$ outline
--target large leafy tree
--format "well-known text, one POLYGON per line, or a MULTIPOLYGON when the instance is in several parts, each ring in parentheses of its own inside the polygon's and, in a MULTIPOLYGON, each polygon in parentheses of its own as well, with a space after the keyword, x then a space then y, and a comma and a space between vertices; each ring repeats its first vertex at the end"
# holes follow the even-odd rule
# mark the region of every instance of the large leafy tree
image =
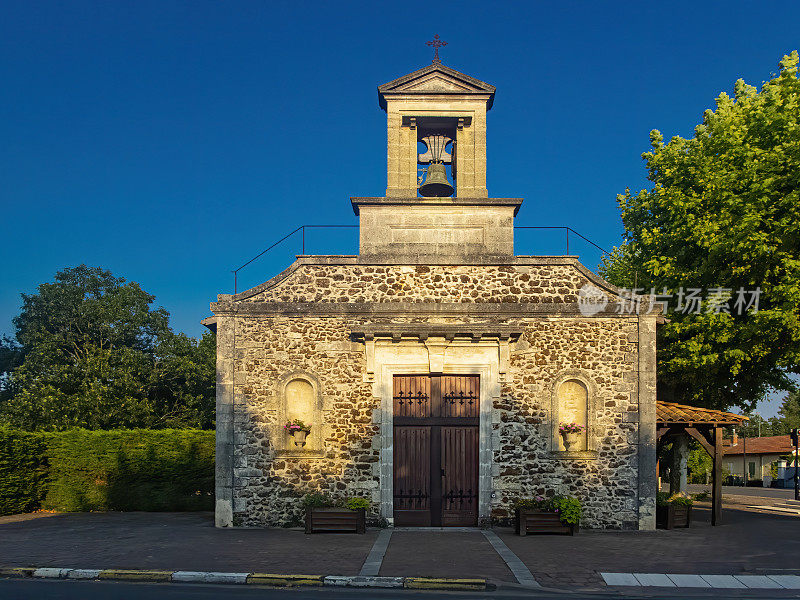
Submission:
POLYGON ((800 392, 795 391, 787 395, 780 408, 778 416, 770 419, 773 427, 773 435, 788 435, 791 429, 800 428, 800 392))
POLYGON ((18 367, 21 361, 21 350, 16 342, 4 335, 0 340, 0 406, 10 395, 10 384, 11 374, 16 367, 18 367))
MULTIPOLYGON (((780 73, 758 89, 738 80, 733 98, 723 93, 717 98, 715 110, 707 110, 692 139, 673 137, 666 145, 658 130, 651 133, 652 150, 644 155, 653 188, 634 193, 629 190, 619 198, 626 241, 600 268, 616 284, 664 291, 677 292, 682 288, 701 288, 704 299, 730 297, 727 313, 718 302, 704 302, 700 312, 671 312, 659 335, 658 371, 662 398, 720 408, 752 408, 768 389, 793 390, 792 376, 800 366, 800 82, 797 77, 798 55, 796 51, 780 61, 780 73), (752 308, 740 315, 735 309, 739 290, 753 291, 760 287, 757 313, 752 308)), ((754 297, 743 295, 746 303, 754 297)))
POLYGON ((211 426, 213 421, 214 349, 213 337, 210 333, 198 342, 169 329, 167 311, 152 306, 155 299, 137 284, 114 276, 108 271, 83 265, 59 271, 52 282, 40 285, 36 294, 23 294, 22 312, 14 319, 17 345, 6 344, 7 361, 16 360, 18 365, 11 372, 0 411, 3 420, 15 426, 28 429, 63 429, 73 427, 97 429, 120 427, 211 426))

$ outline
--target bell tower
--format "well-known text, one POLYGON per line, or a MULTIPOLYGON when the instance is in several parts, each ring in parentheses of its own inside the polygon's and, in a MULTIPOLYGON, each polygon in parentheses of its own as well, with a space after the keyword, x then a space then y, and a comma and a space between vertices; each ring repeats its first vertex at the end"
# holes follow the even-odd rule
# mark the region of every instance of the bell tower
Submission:
MULTIPOLYGON (((421 180, 437 173, 435 165, 442 164, 449 167, 449 176, 456 197, 471 198, 488 197, 486 182, 486 116, 493 103, 495 87, 435 61, 428 66, 378 87, 379 104, 387 113, 387 197, 418 197, 421 180), (426 145, 428 151, 421 153, 417 151, 420 142, 426 145), (427 173, 419 173, 419 167, 427 169, 427 173), (441 159, 435 156, 437 150, 441 150, 441 159)), ((446 193, 441 190, 432 196, 451 196, 454 192, 446 193)))
POLYGON ((513 262, 513 220, 522 202, 521 198, 489 198, 486 182, 486 116, 493 104, 496 87, 441 64, 438 58, 438 36, 433 43, 437 53, 432 64, 378 87, 379 105, 387 114, 387 185, 385 197, 351 198, 354 210, 360 218, 360 262, 419 264, 481 264, 513 262))

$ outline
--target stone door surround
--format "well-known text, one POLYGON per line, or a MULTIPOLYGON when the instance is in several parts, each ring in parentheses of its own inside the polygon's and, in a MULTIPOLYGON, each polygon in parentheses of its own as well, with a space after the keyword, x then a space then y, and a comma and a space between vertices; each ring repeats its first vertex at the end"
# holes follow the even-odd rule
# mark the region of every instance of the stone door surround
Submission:
POLYGON ((401 337, 399 341, 377 335, 374 339, 364 341, 367 360, 374 370, 371 375, 373 394, 380 401, 372 419, 380 425, 380 432, 372 444, 380 449, 379 478, 381 516, 393 524, 393 479, 394 475, 393 438, 393 381, 395 375, 427 375, 431 374, 478 375, 480 383, 478 440, 478 520, 490 517, 493 487, 492 478, 492 407, 500 395, 500 364, 503 353, 507 364, 507 339, 505 352, 500 348, 504 340, 481 337, 478 341, 454 336, 450 341, 444 337, 430 336, 423 341, 401 337))

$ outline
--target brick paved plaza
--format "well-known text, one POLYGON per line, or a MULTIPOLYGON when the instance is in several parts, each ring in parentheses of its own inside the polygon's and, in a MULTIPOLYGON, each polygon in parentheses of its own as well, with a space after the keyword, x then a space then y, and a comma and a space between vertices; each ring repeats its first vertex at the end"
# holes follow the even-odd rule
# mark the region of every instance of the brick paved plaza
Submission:
MULTIPOLYGON (((107 568, 269 572, 358 575, 379 531, 370 529, 366 535, 307 535, 296 529, 215 529, 211 513, 73 513, 26 520, 0 519, 0 566, 51 566, 74 568, 107 568)), ((511 530, 497 529, 496 533, 523 562, 542 586, 564 588, 604 588, 599 572, 639 572, 717 574, 799 574, 800 539, 791 533, 797 531, 798 518, 725 509, 723 526, 710 528, 708 509, 696 508, 696 521, 689 530, 642 532, 581 531, 577 536, 515 536, 511 530)), ((400 576, 487 577, 494 584, 516 582, 510 570, 480 531, 394 531, 379 575, 400 576)))

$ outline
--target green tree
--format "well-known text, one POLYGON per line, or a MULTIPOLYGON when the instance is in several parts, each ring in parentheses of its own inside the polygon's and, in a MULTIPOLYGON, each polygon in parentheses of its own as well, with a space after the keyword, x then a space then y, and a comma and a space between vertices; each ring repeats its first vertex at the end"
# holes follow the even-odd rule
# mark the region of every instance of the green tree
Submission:
POLYGON ((630 289, 634 289, 639 288, 638 275, 638 262, 631 254, 630 244, 624 243, 622 245, 613 248, 611 252, 603 255, 598 270, 599 274, 608 281, 621 288, 630 289))
MULTIPOLYGON (((660 131, 651 132, 652 150, 643 155, 653 187, 635 194, 628 190, 618 197, 625 229, 625 243, 600 267, 612 283, 629 287, 633 278, 642 290, 671 293, 699 287, 705 300, 699 313, 673 311, 659 333, 658 373, 660 398, 723 409, 736 406, 751 410, 768 389, 793 390, 796 386, 788 375, 798 372, 800 364, 800 82, 797 77, 798 55, 796 51, 781 60, 779 74, 758 89, 737 80, 734 99, 723 93, 717 98, 715 110, 707 110, 692 139, 674 137, 665 145, 660 131), (751 291, 760 289, 758 309, 737 314, 739 291, 751 291), (708 298, 728 299, 728 313, 708 298)), ((750 294, 742 294, 745 303, 754 299, 750 294)))
POLYGON ((748 412, 744 414, 749 417, 749 421, 736 427, 740 437, 745 437, 749 438, 753 437, 778 435, 781 433, 776 431, 774 419, 765 419, 757 413, 748 412))
POLYGON ((707 479, 710 475, 712 471, 712 459, 706 450, 693 439, 690 443, 690 450, 687 459, 688 476, 691 483, 706 483, 707 479))
POLYGON ((0 407, 10 396, 10 384, 11 374, 16 367, 21 363, 21 349, 15 341, 4 335, 0 340, 0 407))
POLYGON ((800 428, 800 393, 796 391, 789 393, 782 403, 777 416, 770 419, 772 430, 772 435, 788 435, 791 429, 800 428))
POLYGON ((123 427, 210 426, 213 419, 213 360, 208 356, 214 344, 206 338, 199 343, 169 330, 167 310, 151 306, 155 299, 137 284, 114 276, 108 271, 82 265, 57 272, 53 282, 41 284, 35 294, 23 294, 22 311, 14 320, 18 345, 15 349, 18 365, 11 373, 0 411, 4 421, 16 427, 27 429, 64 429, 75 427, 102 429, 123 427))
POLYGON ((154 402, 155 412, 160 415, 160 425, 174 427, 186 424, 205 429, 213 428, 215 415, 216 349, 216 337, 212 332, 207 332, 198 340, 182 334, 164 336, 157 347, 155 366, 151 373, 150 382, 150 399, 154 402))

